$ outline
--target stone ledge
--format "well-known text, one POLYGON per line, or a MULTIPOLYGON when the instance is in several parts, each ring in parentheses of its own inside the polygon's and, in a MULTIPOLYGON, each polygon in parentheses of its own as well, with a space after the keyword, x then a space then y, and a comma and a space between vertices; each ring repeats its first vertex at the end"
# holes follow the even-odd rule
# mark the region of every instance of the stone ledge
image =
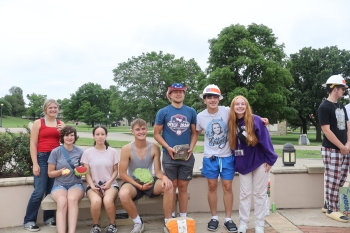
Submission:
POLYGON ((308 173, 308 171, 306 167, 302 166, 286 166, 282 167, 272 167, 270 171, 273 174, 291 174, 304 173, 308 173))
POLYGON ((307 165, 303 165, 308 169, 308 173, 311 174, 321 174, 319 173, 323 174, 324 172, 324 166, 317 164, 309 164, 307 165))
POLYGON ((32 176, 30 177, 23 177, 5 178, 1 178, 0 181, 0 187, 18 186, 25 185, 32 185, 33 183, 33 178, 32 176))

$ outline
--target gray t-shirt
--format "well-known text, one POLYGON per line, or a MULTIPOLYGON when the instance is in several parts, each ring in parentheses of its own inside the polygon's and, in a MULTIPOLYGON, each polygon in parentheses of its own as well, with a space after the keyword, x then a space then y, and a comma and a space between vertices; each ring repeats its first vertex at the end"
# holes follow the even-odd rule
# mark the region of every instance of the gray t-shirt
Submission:
MULTIPOLYGON (((54 185, 70 186, 76 184, 81 184, 83 183, 80 177, 75 176, 73 168, 70 166, 65 157, 60 147, 56 147, 58 148, 53 149, 49 157, 48 162, 49 164, 53 164, 56 166, 56 170, 63 169, 61 168, 66 168, 70 170, 71 171, 69 175, 65 176, 59 176, 55 178, 54 185)), ((74 145, 73 150, 70 151, 66 150, 68 155, 70 158, 74 166, 78 166, 79 164, 80 159, 84 151, 80 148, 75 146, 74 145)))

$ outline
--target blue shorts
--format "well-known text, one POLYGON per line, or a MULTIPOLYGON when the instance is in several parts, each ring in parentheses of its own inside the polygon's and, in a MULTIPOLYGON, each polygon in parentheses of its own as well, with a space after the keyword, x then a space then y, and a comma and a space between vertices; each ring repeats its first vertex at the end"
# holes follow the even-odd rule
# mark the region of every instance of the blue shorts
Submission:
POLYGON ((83 185, 84 184, 75 184, 73 185, 64 186, 60 185, 54 185, 51 190, 51 194, 55 191, 60 190, 64 190, 68 191, 71 188, 80 188, 84 193, 85 189, 83 185))
POLYGON ((205 177, 209 179, 217 179, 220 174, 221 179, 228 180, 233 180, 235 172, 234 163, 234 156, 222 157, 218 157, 214 156, 210 158, 203 158, 203 165, 201 174, 205 177))

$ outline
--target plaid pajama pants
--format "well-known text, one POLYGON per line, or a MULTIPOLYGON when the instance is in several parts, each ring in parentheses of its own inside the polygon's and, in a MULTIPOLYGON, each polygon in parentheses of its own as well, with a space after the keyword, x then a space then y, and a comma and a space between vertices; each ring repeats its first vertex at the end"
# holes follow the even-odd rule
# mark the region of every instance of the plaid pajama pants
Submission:
POLYGON ((339 195, 339 188, 343 186, 347 178, 349 167, 350 162, 349 158, 349 154, 345 155, 341 155, 340 150, 329 148, 322 147, 321 149, 323 161, 325 169, 324 175, 325 177, 325 201, 328 208, 327 209, 335 212, 339 211, 338 201, 339 195))

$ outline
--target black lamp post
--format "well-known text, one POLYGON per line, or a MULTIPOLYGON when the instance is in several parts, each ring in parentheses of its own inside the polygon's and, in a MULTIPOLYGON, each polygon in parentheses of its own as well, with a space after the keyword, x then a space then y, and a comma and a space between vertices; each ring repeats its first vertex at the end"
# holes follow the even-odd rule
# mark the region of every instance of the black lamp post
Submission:
POLYGON ((0 104, 1 105, 0 114, 0 129, 2 126, 2 113, 3 103, 0 104))
POLYGON ((296 151, 294 147, 291 143, 287 143, 283 146, 282 153, 282 161, 285 167, 286 166, 294 166, 296 162, 296 151))

